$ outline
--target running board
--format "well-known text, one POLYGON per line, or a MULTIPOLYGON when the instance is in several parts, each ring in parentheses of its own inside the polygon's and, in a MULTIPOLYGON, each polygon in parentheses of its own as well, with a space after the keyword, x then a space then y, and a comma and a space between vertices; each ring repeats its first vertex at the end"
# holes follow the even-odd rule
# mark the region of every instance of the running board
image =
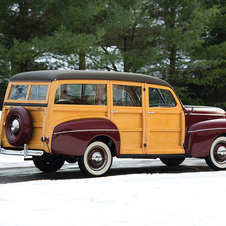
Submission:
POLYGON ((188 154, 158 154, 160 155, 152 154, 154 155, 150 154, 151 155, 145 154, 122 154, 118 157, 121 158, 125 158, 142 159, 149 159, 166 158, 192 158, 192 155, 188 154))

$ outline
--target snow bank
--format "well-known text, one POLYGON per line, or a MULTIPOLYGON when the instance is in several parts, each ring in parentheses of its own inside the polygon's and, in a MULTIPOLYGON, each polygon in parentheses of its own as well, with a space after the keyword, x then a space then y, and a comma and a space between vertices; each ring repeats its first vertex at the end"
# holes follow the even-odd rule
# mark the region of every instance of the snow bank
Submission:
POLYGON ((223 221, 221 211, 225 198, 226 181, 225 180, 226 172, 208 172, 206 173, 162 174, 149 174, 118 176, 100 178, 52 181, 43 181, 29 182, 14 184, 0 185, 0 213, 1 211, 0 225, 34 226, 45 225, 73 225, 86 226, 90 225, 109 226, 132 226, 163 225, 182 226, 221 225, 223 221))

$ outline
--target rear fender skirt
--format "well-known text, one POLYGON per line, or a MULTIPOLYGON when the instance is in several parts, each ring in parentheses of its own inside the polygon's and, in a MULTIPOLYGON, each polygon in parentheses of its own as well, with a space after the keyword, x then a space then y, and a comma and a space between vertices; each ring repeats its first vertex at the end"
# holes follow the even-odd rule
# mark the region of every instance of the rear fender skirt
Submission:
POLYGON ((209 155, 210 148, 214 140, 219 136, 223 134, 226 134, 226 119, 214 119, 216 120, 211 120, 199 122, 195 124, 194 124, 189 128, 187 133, 185 145, 186 153, 192 155, 192 157, 205 157, 209 155))
POLYGON ((82 156, 84 153, 86 148, 90 142, 90 141, 99 136, 104 136, 110 138, 114 143, 116 148, 117 156, 119 156, 120 144, 120 137, 118 129, 112 122, 106 119, 83 119, 81 120, 76 120, 65 122, 55 127, 53 133, 51 147, 52 153, 57 154, 63 155, 78 156, 82 156))

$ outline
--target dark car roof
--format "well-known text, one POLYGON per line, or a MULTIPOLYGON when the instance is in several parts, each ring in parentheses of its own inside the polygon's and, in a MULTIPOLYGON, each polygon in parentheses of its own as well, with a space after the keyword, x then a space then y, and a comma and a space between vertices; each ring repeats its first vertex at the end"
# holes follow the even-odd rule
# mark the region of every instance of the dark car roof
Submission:
POLYGON ((11 77, 10 81, 52 81, 56 80, 77 79, 86 79, 107 80, 116 80, 127 81, 142 82, 161 85, 171 87, 169 83, 156 77, 140 74, 130 73, 120 72, 98 71, 93 71, 71 70, 47 70, 45 71, 36 71, 26 72, 14 75, 15 76, 11 77))

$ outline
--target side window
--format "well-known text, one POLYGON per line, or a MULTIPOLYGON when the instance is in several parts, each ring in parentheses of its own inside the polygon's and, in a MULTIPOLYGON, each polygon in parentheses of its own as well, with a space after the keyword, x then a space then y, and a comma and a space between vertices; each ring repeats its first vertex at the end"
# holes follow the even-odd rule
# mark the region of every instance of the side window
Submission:
POLYGON ((159 89, 153 88, 149 88, 149 107, 174 107, 176 106, 176 102, 173 96, 169 90, 159 89))
POLYGON ((104 84, 65 84, 58 86, 55 97, 55 103, 58 104, 69 104, 88 105, 105 105, 107 104, 106 93, 106 85, 104 84))
POLYGON ((113 105, 116 106, 133 106, 140 107, 142 102, 141 99, 141 87, 135 86, 129 86, 117 85, 113 85, 113 105))

